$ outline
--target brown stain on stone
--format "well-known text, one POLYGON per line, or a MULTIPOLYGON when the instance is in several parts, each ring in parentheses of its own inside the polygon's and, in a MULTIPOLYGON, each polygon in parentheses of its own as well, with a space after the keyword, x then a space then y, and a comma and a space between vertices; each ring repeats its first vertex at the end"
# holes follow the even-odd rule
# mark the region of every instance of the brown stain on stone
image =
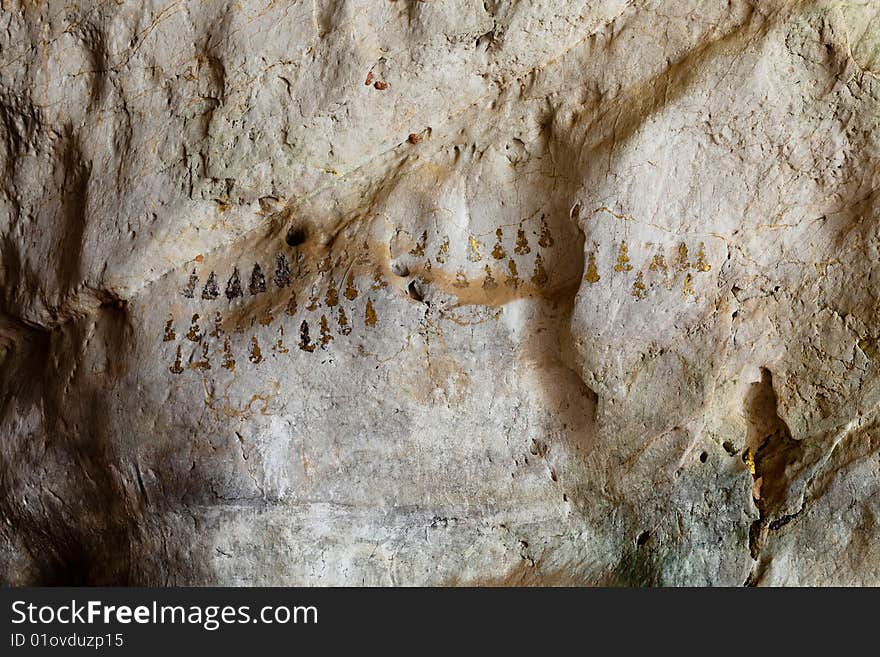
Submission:
POLYGON ((258 340, 257 336, 251 336, 251 347, 249 355, 249 359, 251 363, 257 364, 261 363, 263 360, 261 349, 258 340))
POLYGON ((218 338, 222 336, 224 332, 222 326, 222 316, 220 312, 215 312, 214 327, 209 334, 210 337, 218 338))
POLYGON ((236 362, 233 357, 231 350, 230 340, 228 336, 224 338, 223 360, 220 366, 231 372, 235 370, 236 362))
POLYGON ((290 295, 288 302, 285 308, 285 314, 289 316, 294 316, 297 311, 297 298, 294 290, 290 295))
POLYGON ((284 332, 284 326, 280 324, 278 332, 278 337, 275 344, 273 348, 276 352, 284 354, 289 353, 289 350, 285 346, 283 342, 284 332))
POLYGON ((514 251, 517 255, 526 255, 532 251, 528 243, 527 237, 524 229, 520 227, 517 232, 517 236, 516 245, 514 251))
POLYGON ((427 239, 427 231, 423 231, 423 232, 413 248, 409 252, 409 254, 415 257, 419 257, 424 256, 427 239))
POLYGON ((355 278, 353 271, 349 271, 347 276, 346 287, 344 293, 345 298, 353 302, 358 296, 358 291, 354 284, 355 278))
POLYGON ((173 324, 174 318, 170 315, 165 324, 163 336, 163 342, 168 342, 176 340, 176 334, 173 328, 173 324))
POLYGON ((246 420, 253 416, 253 407, 256 403, 261 402, 260 407, 256 410, 263 416, 269 415, 269 407, 272 400, 280 388, 280 382, 274 381, 271 392, 259 394, 253 394, 246 402, 239 406, 232 403, 228 395, 220 399, 206 384, 205 391, 205 405, 218 418, 238 419, 246 420))
POLYGON ((365 325, 369 327, 375 326, 377 322, 377 315, 375 310, 373 306, 372 300, 368 299, 366 304, 365 311, 365 325))
POLYGON ((320 342, 322 347, 326 347, 333 339, 332 335, 329 328, 329 323, 326 315, 322 314, 320 320, 320 342))
POLYGON ((551 248, 554 244, 554 240, 548 225, 543 215, 541 216, 541 226, 538 244, 543 248, 551 248))
POLYGON ((435 257, 435 261, 440 264, 445 263, 448 259, 450 243, 449 238, 445 237, 443 242, 441 244, 435 257))
POLYGON ((485 276, 482 283, 482 287, 486 292, 490 292, 499 286, 498 285, 494 277, 491 269, 488 264, 484 266, 485 276))
POLYGON ((201 315, 197 314, 193 314, 191 321, 191 325, 186 335, 186 338, 194 342, 200 342, 202 338, 198 321, 201 315))
POLYGON ((300 337, 299 348, 304 351, 309 352, 315 352, 316 345, 311 341, 309 327, 307 321, 303 320, 300 326, 300 337))
POLYGON ((197 370, 207 370, 211 369, 210 362, 209 363, 208 344, 203 342, 202 347, 202 359, 194 362, 190 364, 190 369, 197 370))
POLYGON ((496 228, 496 236, 497 240, 492 252, 493 259, 500 260, 506 259, 507 255, 502 243, 503 235, 502 228, 496 228))
POLYGON ((337 318, 337 322, 340 334, 347 336, 352 332, 352 328, 349 323, 345 310, 342 306, 340 306, 337 318))
POLYGON ((508 262, 508 276, 505 282, 505 284, 515 290, 518 288, 521 282, 519 278, 517 264, 512 258, 508 262))
POLYGON ((169 371, 174 374, 179 374, 183 372, 182 361, 181 347, 179 344, 177 347, 175 360, 173 364, 169 367, 169 371))
POLYGON ((536 287, 541 288, 547 285, 549 278, 543 263, 543 259, 540 253, 536 255, 534 272, 530 280, 536 287))

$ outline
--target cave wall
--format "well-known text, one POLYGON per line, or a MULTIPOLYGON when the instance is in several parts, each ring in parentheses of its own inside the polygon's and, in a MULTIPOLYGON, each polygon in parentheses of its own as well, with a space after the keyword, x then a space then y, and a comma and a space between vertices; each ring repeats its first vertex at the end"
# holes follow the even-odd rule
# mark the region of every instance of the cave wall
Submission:
POLYGON ((9 584, 443 585, 462 584, 683 585, 878 584, 880 293, 880 25, 876 0, 633 0, 569 1, 371 0, 32 3, 3 0, 0 16, 0 496, 0 580, 9 584))

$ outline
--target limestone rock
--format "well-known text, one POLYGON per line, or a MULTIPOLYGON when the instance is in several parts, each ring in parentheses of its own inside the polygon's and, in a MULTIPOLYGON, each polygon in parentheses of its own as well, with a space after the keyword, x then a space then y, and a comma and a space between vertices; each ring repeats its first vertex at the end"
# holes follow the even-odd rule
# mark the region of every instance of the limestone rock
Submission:
POLYGON ((880 4, 875 0, 686 0, 516 1, 316 0, 312 2, 5 2, 0 13, 0 465, 0 578, 4 583, 341 585, 460 584, 879 584, 880 344, 880 4))

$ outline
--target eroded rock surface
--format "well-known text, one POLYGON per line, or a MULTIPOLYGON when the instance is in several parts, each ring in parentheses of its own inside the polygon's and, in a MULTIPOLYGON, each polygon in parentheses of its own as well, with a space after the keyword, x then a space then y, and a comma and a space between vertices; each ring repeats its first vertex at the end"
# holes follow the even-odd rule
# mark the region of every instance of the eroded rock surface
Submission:
POLYGON ((880 255, 880 3, 874 0, 808 1, 318 0, 313 1, 4 3, 0 12, 0 538, 0 580, 12 584, 717 584, 879 584, 880 488, 880 255))

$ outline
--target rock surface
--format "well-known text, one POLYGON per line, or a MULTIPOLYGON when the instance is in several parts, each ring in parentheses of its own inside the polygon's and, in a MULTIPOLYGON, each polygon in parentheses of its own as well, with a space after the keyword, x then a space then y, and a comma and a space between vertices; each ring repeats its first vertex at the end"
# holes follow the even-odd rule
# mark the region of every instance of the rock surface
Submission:
POLYGON ((335 585, 566 584, 671 585, 880 584, 880 235, 880 1, 374 0, 29 3, 3 0, 0 16, 0 537, 0 580, 9 584, 187 584, 335 585))

